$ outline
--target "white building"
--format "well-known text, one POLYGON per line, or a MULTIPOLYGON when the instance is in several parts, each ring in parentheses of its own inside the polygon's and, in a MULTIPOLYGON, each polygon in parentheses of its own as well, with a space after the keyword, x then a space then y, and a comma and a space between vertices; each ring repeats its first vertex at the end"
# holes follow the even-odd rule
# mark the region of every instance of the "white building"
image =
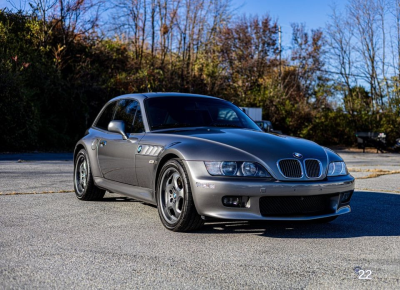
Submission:
POLYGON ((244 107, 240 107, 240 109, 244 112, 251 118, 255 121, 262 120, 262 108, 256 108, 244 107))

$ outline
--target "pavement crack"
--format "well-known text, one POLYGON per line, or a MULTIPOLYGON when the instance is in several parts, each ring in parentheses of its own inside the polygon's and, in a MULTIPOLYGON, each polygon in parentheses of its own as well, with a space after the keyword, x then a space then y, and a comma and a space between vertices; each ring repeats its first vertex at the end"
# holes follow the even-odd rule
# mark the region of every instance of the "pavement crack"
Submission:
POLYGON ((6 193, 0 192, 0 195, 21 195, 38 194, 43 194, 60 193, 70 193, 75 191, 73 190, 61 190, 57 191, 52 191, 34 192, 4 192, 6 193))

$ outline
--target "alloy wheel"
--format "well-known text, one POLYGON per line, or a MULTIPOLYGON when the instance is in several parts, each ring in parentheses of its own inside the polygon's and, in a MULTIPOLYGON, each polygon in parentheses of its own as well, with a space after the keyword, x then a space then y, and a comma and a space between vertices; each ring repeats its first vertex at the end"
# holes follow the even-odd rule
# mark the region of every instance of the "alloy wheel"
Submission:
POLYGON ((79 195, 83 194, 87 186, 88 182, 88 178, 89 174, 88 173, 88 166, 87 161, 84 155, 80 155, 76 163, 75 168, 75 184, 79 195))
POLYGON ((163 173, 160 185, 159 205, 161 206, 161 210, 164 217, 170 224, 176 223, 182 213, 182 210, 184 202, 184 186, 182 178, 180 174, 177 169, 173 168, 169 168, 163 173))

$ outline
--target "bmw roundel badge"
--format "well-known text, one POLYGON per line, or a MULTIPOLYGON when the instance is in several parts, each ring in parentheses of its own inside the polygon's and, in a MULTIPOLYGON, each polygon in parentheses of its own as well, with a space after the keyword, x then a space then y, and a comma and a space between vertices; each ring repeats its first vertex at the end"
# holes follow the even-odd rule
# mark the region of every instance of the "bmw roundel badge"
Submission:
POLYGON ((293 155, 294 157, 299 159, 303 158, 303 155, 300 153, 294 152, 293 155))
POLYGON ((137 152, 140 153, 142 149, 142 145, 140 145, 139 147, 138 145, 137 152))

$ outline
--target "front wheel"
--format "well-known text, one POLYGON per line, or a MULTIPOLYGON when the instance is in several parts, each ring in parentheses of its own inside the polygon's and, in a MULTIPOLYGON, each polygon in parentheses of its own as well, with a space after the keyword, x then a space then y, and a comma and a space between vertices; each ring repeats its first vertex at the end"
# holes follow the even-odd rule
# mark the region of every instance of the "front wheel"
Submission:
POLYGON ((170 159, 162 168, 158 179, 157 188, 157 196, 158 210, 162 223, 167 229, 178 232, 188 231, 198 229, 203 225, 203 221, 195 208, 189 181, 187 173, 183 164, 179 159, 170 159))
POLYGON ((74 187, 77 198, 81 200, 91 201, 95 200, 99 200, 103 198, 105 191, 99 188, 94 184, 93 177, 91 171, 89 159, 88 155, 85 149, 81 149, 76 156, 75 160, 74 169, 74 187))

